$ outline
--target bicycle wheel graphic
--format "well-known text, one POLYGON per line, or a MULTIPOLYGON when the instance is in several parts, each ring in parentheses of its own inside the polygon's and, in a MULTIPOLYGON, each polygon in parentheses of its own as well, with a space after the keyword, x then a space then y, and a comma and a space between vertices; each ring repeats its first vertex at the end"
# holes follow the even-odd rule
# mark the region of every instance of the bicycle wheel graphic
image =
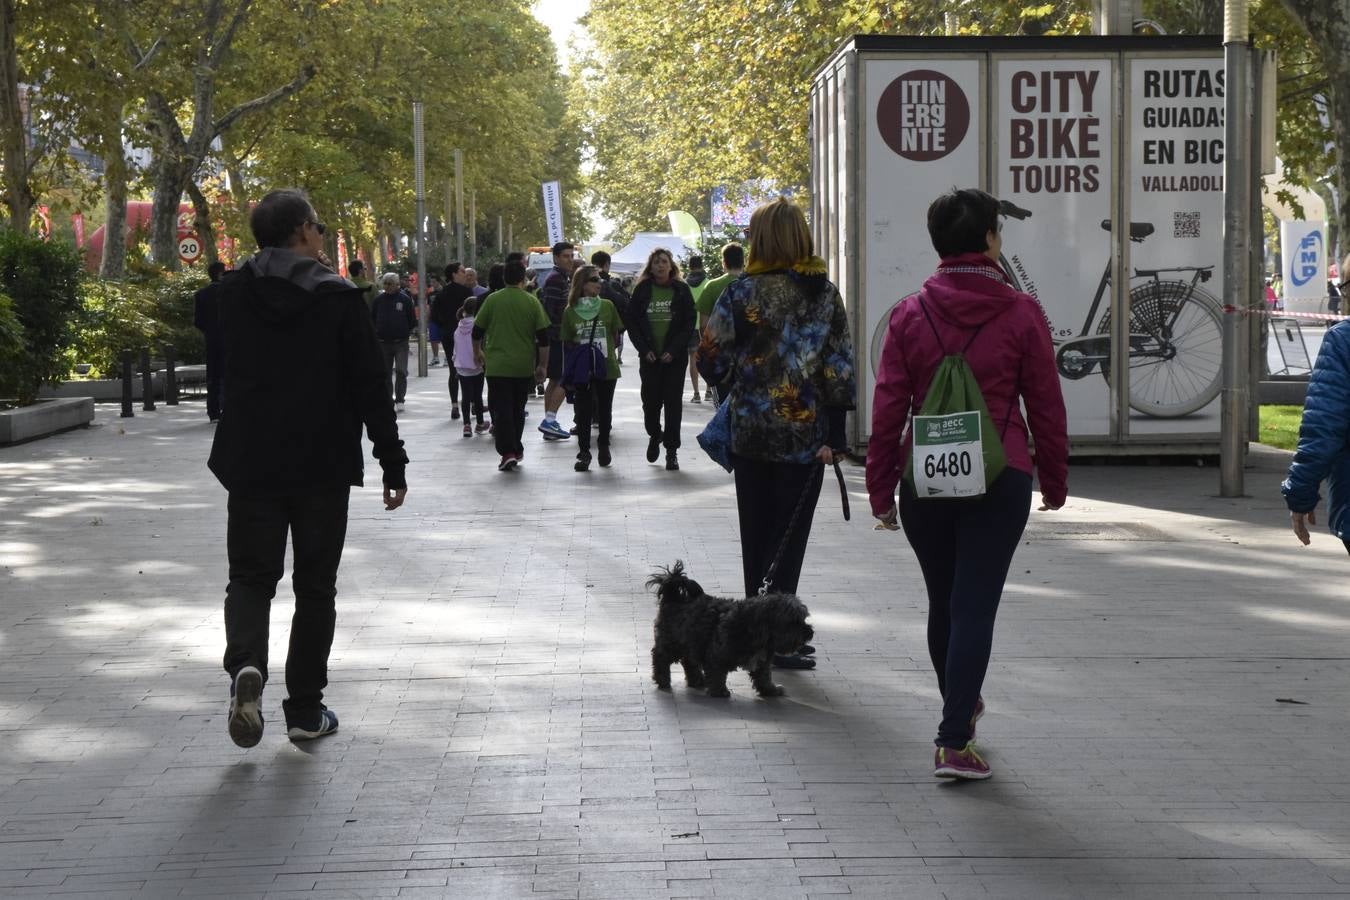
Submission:
POLYGON ((873 375, 876 376, 889 325, 891 316, 897 306, 905 300, 918 293, 914 292, 906 295, 895 301, 880 318, 874 328, 870 343, 870 363, 873 375))
MULTIPOLYGON (((1186 416, 1201 409, 1218 396, 1222 387, 1222 328, 1221 305, 1211 294, 1186 282, 1166 281, 1141 284, 1130 291, 1130 373, 1129 377, 1130 407, 1144 414, 1162 418, 1186 416)), ((1097 333, 1110 333, 1110 311, 1101 320, 1097 333)), ((1101 363, 1103 377, 1111 384, 1110 360, 1101 363)))

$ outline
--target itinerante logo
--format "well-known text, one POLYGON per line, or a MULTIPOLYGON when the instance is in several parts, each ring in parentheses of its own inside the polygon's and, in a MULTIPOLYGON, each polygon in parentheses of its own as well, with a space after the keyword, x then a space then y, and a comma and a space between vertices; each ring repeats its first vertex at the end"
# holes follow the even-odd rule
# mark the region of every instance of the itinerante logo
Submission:
POLYGON ((905 159, 922 162, 943 158, 958 147, 968 131, 970 120, 970 106, 965 94, 954 80, 942 73, 930 70, 915 70, 899 76, 882 92, 877 111, 877 124, 883 138, 891 149, 905 159))

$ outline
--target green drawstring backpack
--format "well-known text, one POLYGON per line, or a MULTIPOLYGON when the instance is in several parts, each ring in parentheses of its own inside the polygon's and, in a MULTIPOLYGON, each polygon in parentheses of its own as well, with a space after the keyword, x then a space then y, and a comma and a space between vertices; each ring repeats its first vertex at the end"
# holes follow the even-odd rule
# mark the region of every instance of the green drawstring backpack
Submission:
POLYGON ((919 305, 944 355, 935 371, 921 409, 914 415, 911 427, 913 448, 903 476, 920 499, 968 498, 982 496, 1006 467, 1006 456, 1001 437, 994 427, 978 382, 963 355, 984 327, 978 327, 959 352, 948 354, 921 298, 919 305))

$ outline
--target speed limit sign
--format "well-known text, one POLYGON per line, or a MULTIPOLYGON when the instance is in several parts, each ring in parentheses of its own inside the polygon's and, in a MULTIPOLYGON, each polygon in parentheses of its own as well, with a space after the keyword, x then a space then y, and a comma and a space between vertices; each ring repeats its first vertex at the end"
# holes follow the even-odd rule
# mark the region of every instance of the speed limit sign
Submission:
POLYGON ((189 234, 180 237, 178 243, 178 251, 180 259, 185 263, 189 264, 193 263, 199 259, 202 253, 202 248, 200 243, 196 236, 189 234))

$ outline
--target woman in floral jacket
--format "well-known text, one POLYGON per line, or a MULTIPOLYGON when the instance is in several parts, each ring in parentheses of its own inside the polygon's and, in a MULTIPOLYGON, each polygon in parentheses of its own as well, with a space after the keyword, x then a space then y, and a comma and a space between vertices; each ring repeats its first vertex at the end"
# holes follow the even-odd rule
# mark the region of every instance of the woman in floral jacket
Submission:
MULTIPOLYGON (((796 205, 781 199, 756 209, 750 221, 747 273, 727 287, 708 320, 698 350, 698 366, 708 383, 719 386, 728 404, 746 596, 758 592, 781 545, 784 551, 767 587, 774 592, 796 593, 824 467, 846 450, 845 413, 854 407, 856 393, 853 352, 846 312, 837 288, 825 276, 825 263, 815 256, 805 217, 796 205)), ((802 652, 779 654, 774 661, 784 667, 813 668, 815 659, 802 652)))

